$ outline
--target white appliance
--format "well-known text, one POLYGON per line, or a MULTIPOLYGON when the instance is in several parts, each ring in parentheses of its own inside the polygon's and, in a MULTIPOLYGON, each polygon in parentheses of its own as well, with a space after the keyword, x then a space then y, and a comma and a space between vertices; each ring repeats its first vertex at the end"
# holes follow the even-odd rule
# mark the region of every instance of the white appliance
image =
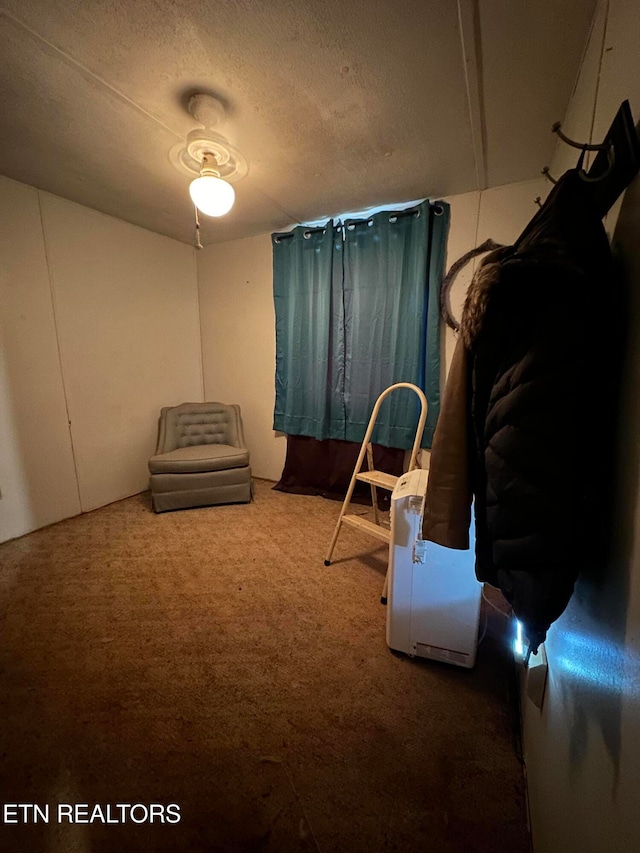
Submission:
POLYGON ((471 667, 475 664, 482 585, 476 580, 474 569, 475 559, 474 525, 472 520, 470 532, 470 550, 463 551, 446 548, 420 538, 428 472, 417 469, 400 477, 391 495, 391 535, 389 551, 387 623, 386 638, 389 647, 412 656, 429 658, 464 667, 471 667))

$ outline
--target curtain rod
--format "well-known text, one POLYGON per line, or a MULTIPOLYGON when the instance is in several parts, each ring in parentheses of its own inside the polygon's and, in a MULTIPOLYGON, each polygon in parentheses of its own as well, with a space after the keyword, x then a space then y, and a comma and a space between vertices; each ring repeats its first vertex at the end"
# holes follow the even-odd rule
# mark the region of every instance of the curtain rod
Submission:
MULTIPOLYGON (((359 219, 335 220, 334 229, 338 229, 352 225, 371 222, 375 217, 382 213, 388 214, 391 221, 413 215, 419 215, 420 212, 418 207, 411 207, 399 211, 389 210, 380 211, 368 217, 359 219)), ((307 239, 310 235, 317 233, 324 233, 329 225, 329 220, 326 225, 305 228, 304 235, 307 239)), ((293 237, 297 229, 287 232, 277 233, 274 237, 275 242, 280 242, 293 237)), ((429 203, 434 209, 434 215, 438 216, 444 214, 444 208, 437 202, 429 203)))

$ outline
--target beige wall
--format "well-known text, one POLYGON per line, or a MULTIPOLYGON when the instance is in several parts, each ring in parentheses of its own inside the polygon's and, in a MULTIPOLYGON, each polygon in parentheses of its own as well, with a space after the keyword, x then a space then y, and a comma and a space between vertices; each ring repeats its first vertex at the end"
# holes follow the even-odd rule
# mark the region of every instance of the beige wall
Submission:
MULTIPOLYGON (((203 386, 194 253, 192 248, 7 179, 1 179, 2 231, 0 254, 2 274, 0 460, 0 542, 147 488, 147 458, 154 446, 157 413, 162 405, 207 398, 240 403, 255 476, 278 480, 284 461, 286 440, 271 430, 275 352, 270 239, 268 234, 215 246, 199 253, 200 311, 205 378, 203 386)), ((451 197, 452 219, 449 243, 449 262, 477 243, 478 235, 492 230, 495 240, 512 241, 534 210, 533 199, 540 192, 539 181, 451 197)), ((471 269, 460 274, 450 301, 458 313, 471 269)), ((446 363, 450 360, 455 338, 449 332, 445 337, 446 363)))
MULTIPOLYGON (((607 218, 608 232, 616 227, 614 244, 622 263, 630 294, 629 310, 630 340, 625 371, 621 429, 619 437, 615 540, 612 559, 598 577, 581 577, 567 611, 550 630, 546 645, 550 673, 542 712, 526 696, 522 700, 524 742, 535 853, 636 853, 640 848, 640 539, 640 345, 636 337, 640 321, 640 181, 637 177, 625 195, 621 211, 618 205, 607 218)), ((601 140, 622 100, 629 98, 635 119, 640 119, 640 14, 632 0, 601 2, 578 85, 564 125, 568 134, 581 139, 601 140)), ((587 401, 585 429, 593 429, 593 451, 597 454, 597 407, 611 404, 611 400, 598 398, 595 388, 593 400, 587 401)), ((556 175, 575 163, 576 154, 559 145, 553 168, 556 175)), ((603 300, 608 296, 603 282, 603 300)))
MULTIPOLYGON (((270 235, 267 234, 211 246, 198 253, 198 273, 206 398, 239 403, 242 409, 245 435, 251 453, 252 469, 255 476, 276 480, 281 476, 286 450, 286 438, 272 431, 274 398, 275 344, 275 323, 272 286, 272 259, 270 235)), ((452 208, 447 261, 448 265, 489 236, 499 242, 511 243, 537 210, 533 199, 547 190, 546 182, 542 179, 446 198, 452 208)), ((457 278, 451 293, 451 304, 454 315, 458 317, 472 269, 471 263, 457 278)), ((444 341, 445 364, 449 365, 455 342, 455 335, 448 329, 444 341)))
POLYGON ((79 512, 80 506, 75 474, 52 306, 52 300, 42 232, 38 192, 31 188, 0 177, 0 537, 1 542, 79 512))
POLYGON ((0 365, 0 542, 44 525, 144 490, 148 484, 147 459, 155 447, 157 416, 162 405, 203 399, 196 274, 193 248, 4 178, 0 178, 0 329, 2 347, 0 365))
POLYGON ((157 419, 160 407, 203 399, 195 252, 194 248, 48 194, 42 194, 44 231, 55 303, 56 320, 82 507, 84 512, 148 488, 147 459, 155 447, 157 419))
POLYGON ((253 476, 275 480, 280 478, 286 451, 286 438, 272 430, 274 394, 275 348, 275 320, 272 289, 271 239, 269 233, 258 236, 211 246, 198 253, 198 278, 200 295, 201 327, 205 390, 205 399, 240 404, 246 441, 250 451, 253 476))

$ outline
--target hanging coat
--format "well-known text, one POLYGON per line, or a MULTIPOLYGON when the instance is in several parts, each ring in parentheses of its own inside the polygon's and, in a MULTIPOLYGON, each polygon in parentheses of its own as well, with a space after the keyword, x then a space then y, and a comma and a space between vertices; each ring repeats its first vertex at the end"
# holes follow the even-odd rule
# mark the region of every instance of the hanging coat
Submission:
POLYGON ((615 320, 616 300, 609 242, 591 203, 589 184, 573 169, 559 180, 546 202, 514 245, 488 255, 473 278, 464 307, 451 391, 448 384, 433 447, 424 526, 425 537, 452 547, 465 547, 465 508, 473 494, 476 523, 476 572, 478 579, 500 588, 519 618, 534 651, 543 639, 550 624, 560 616, 569 601, 577 575, 587 561, 602 558, 608 461, 612 442, 614 373, 617 369, 615 320), (448 443, 454 434, 457 451, 448 443))

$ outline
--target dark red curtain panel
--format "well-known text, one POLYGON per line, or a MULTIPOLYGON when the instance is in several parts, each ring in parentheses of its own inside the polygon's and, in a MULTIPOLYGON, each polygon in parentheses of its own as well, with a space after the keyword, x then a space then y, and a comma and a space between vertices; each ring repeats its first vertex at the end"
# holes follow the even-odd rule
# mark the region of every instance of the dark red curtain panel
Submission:
MULTIPOLYGON (((334 439, 320 440, 310 437, 288 435, 287 440, 287 455, 281 479, 273 488, 285 492, 307 495, 317 495, 336 500, 343 501, 353 472, 361 445, 357 443, 334 439)), ((403 472, 404 450, 373 445, 374 468, 399 477, 403 472)), ((369 484, 358 482, 354 494, 353 501, 371 504, 371 493, 369 484)), ((389 509, 390 493, 382 489, 378 489, 378 504, 381 509, 389 509)))

